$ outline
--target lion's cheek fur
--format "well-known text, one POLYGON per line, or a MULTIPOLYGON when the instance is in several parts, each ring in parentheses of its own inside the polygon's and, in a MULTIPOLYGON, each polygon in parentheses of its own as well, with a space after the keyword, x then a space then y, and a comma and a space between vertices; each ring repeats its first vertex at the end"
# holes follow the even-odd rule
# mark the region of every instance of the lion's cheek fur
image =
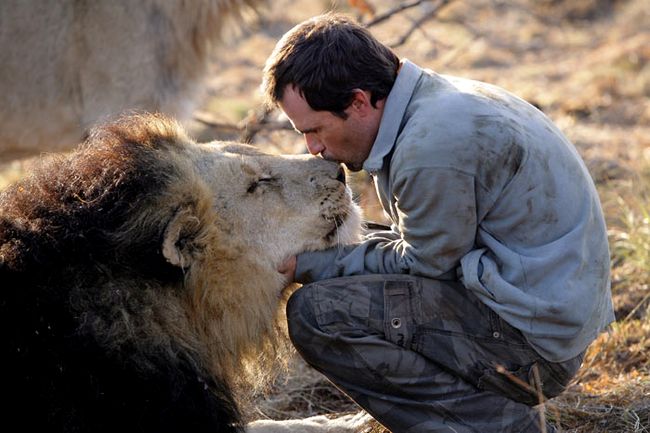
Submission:
POLYGON ((242 366, 258 361, 259 356, 281 348, 284 344, 278 324, 285 312, 281 307, 282 290, 286 284, 282 275, 268 266, 260 265, 247 256, 241 256, 234 260, 221 261, 206 257, 202 260, 197 260, 187 274, 186 286, 194 288, 189 298, 193 327, 201 342, 200 346, 205 349, 206 363, 215 374, 223 375, 235 381, 241 381, 242 366), (209 267, 220 271, 208 277, 199 268, 209 267))

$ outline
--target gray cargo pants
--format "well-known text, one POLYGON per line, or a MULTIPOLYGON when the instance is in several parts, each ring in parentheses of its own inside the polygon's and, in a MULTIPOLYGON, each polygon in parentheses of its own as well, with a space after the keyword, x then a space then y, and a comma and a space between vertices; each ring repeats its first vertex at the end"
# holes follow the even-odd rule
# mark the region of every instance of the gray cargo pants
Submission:
POLYGON ((510 326, 458 282, 440 281, 403 275, 368 275, 325 280, 304 286, 290 297, 287 309, 290 336, 297 350, 308 363, 321 372, 393 433, 447 432, 500 433, 541 431, 540 412, 533 406, 539 403, 539 393, 531 392, 523 385, 530 384, 530 389, 542 389, 547 399, 561 393, 581 365, 583 355, 562 363, 552 363, 539 356, 528 344, 520 332, 510 326))

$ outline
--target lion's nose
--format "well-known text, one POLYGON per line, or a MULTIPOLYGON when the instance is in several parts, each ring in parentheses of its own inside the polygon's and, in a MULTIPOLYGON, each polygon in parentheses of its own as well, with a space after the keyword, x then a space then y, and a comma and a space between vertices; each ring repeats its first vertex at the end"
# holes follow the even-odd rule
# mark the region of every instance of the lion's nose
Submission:
POLYGON ((336 179, 344 184, 346 183, 346 177, 344 169, 340 166, 339 167, 336 179))

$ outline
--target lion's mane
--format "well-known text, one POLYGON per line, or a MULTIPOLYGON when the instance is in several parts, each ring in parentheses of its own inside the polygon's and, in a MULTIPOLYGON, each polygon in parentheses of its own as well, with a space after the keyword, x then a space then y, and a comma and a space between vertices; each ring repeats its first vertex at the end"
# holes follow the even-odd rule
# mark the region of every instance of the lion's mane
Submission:
MULTIPOLYGON (((220 225, 212 197, 184 155, 187 138, 175 123, 161 116, 132 116, 93 130, 79 149, 67 156, 54 156, 39 164, 30 176, 0 193, 0 279, 2 286, 0 313, 5 385, 11 397, 3 409, 14 419, 22 419, 25 427, 56 431, 124 431, 124 425, 136 431, 206 431, 206 426, 219 425, 222 431, 237 431, 241 428, 237 402, 233 392, 242 381, 248 360, 260 353, 271 363, 280 344, 279 331, 270 315, 276 310, 262 305, 267 299, 210 292, 207 288, 227 277, 238 252, 216 231, 220 225), (168 236, 173 236, 172 247, 183 251, 182 266, 172 264, 161 247, 168 236), (181 221, 180 229, 169 229, 171 223, 181 221)), ((240 263, 253 273, 258 272, 254 263, 240 263)))

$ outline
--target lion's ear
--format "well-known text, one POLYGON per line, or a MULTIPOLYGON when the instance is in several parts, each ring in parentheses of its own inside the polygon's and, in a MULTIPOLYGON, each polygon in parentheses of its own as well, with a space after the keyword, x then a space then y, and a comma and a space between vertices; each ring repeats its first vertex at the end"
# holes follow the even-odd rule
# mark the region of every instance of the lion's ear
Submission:
POLYGON ((196 248, 195 239, 201 225, 199 218, 195 215, 193 207, 187 206, 179 209, 169 222, 165 230, 162 248, 162 252, 167 261, 173 265, 183 268, 189 267, 192 261, 193 252, 196 248))

